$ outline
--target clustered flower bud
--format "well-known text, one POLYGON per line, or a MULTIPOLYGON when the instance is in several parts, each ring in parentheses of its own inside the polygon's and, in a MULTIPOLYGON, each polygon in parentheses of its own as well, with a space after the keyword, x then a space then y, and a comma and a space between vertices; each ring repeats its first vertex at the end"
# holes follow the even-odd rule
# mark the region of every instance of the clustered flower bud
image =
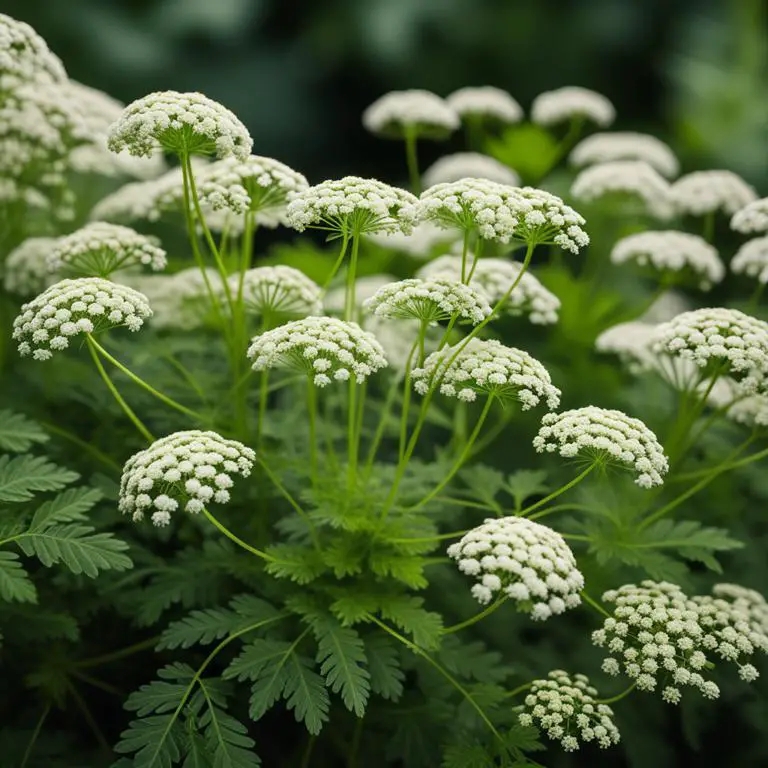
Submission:
POLYGON ((721 409, 729 420, 755 429, 768 427, 768 394, 744 394, 733 380, 728 378, 718 378, 710 388, 708 382, 703 382, 699 387, 699 391, 710 389, 707 399, 708 404, 715 408, 721 409))
POLYGON ((177 432, 157 440, 148 448, 133 455, 124 465, 119 492, 119 510, 125 514, 131 514, 134 521, 140 521, 148 513, 156 526, 164 526, 170 523, 171 515, 181 504, 186 512, 199 513, 211 502, 226 504, 230 499, 230 490, 234 485, 233 476, 248 477, 257 456, 254 451, 238 441, 226 439, 211 431, 190 430, 177 432))
POLYGON ((429 187, 443 183, 450 183, 467 178, 486 179, 497 183, 515 186, 519 184, 520 179, 516 172, 493 157, 475 152, 460 152, 443 156, 433 163, 423 174, 423 182, 425 187, 429 187))
POLYGON ((528 613, 533 620, 543 620, 580 605, 580 592, 584 586, 584 577, 578 569, 574 555, 561 535, 548 527, 524 518, 510 516, 486 519, 483 524, 471 530, 447 549, 448 556, 457 561, 459 569, 468 576, 477 577, 471 593, 482 604, 489 604, 494 597, 513 600, 521 611, 528 613))
POLYGON ((547 678, 534 680, 522 706, 519 709, 518 720, 522 726, 537 726, 552 740, 559 741, 563 749, 568 752, 578 750, 581 743, 596 742, 600 748, 607 748, 620 742, 620 734, 614 722, 614 712, 608 705, 599 703, 597 699, 598 693, 584 674, 571 675, 561 670, 554 670, 548 674, 547 678))
POLYGON ((735 274, 743 274, 756 279, 761 283, 768 283, 768 236, 751 239, 740 246, 730 263, 730 270, 735 274))
POLYGON ((290 322, 253 338, 246 356, 253 360, 253 369, 258 371, 278 367, 293 368, 307 374, 316 386, 323 387, 334 381, 347 381, 353 377, 357 383, 362 383, 369 376, 387 365, 384 350, 372 334, 362 330, 358 324, 330 317, 310 317, 290 322))
MULTIPOLYGON (((263 318, 273 318, 300 317, 319 314, 322 310, 321 289, 317 284, 297 269, 283 265, 250 268, 242 275, 242 295, 246 310, 263 318)), ((229 278, 231 290, 235 296, 240 292, 240 275, 236 274, 229 278)))
POLYGON ((555 414, 546 414, 542 420, 542 425, 532 444, 537 452, 557 453, 566 458, 582 456, 594 461, 623 467, 635 473, 635 483, 644 489, 663 484, 663 476, 668 472, 668 461, 656 436, 641 420, 630 417, 618 410, 588 406, 555 414))
POLYGON ((511 124, 520 122, 523 117, 523 111, 520 105, 507 91, 491 86, 482 86, 478 87, 463 87, 450 94, 446 99, 449 106, 464 120, 473 120, 493 122, 503 124, 511 124))
POLYGON ((23 356, 30 355, 36 360, 49 360, 55 351, 67 350, 71 338, 79 334, 97 333, 110 328, 126 326, 132 331, 138 331, 152 312, 145 296, 130 288, 100 278, 92 277, 57 282, 31 301, 23 305, 14 323, 13 337, 18 343, 19 354, 23 356))
POLYGON ((4 14, 0 14, 0 85, 6 87, 17 82, 46 83, 66 83, 67 76, 61 61, 49 49, 46 43, 30 25, 4 14))
POLYGON ((429 355, 422 366, 413 370, 412 375, 415 390, 423 396, 437 383, 441 394, 466 402, 474 402, 479 394, 492 396, 504 401, 519 401, 523 411, 538 406, 543 399, 549 409, 557 408, 560 401, 560 390, 552 384, 549 373, 540 362, 522 350, 505 346, 496 340, 472 339, 468 342, 462 341, 452 347, 446 347, 429 355))
POLYGON ((444 139, 459 127, 460 121, 457 113, 445 100, 433 93, 425 90, 413 89, 402 91, 392 91, 382 96, 364 110, 362 119, 364 127, 371 133, 387 138, 402 138, 410 132, 416 137, 432 139, 444 139))
POLYGON ((470 287, 458 281, 444 278, 426 279, 413 278, 387 284, 382 287, 371 297, 364 302, 364 308, 369 312, 380 317, 404 319, 416 319, 424 323, 432 324, 454 318, 460 321, 476 325, 490 315, 491 308, 485 297, 470 287))
POLYGON ((768 196, 748 203, 736 211, 731 218, 730 225, 732 229, 743 234, 764 233, 768 232, 768 196))
POLYGON ((576 86, 569 86, 541 93, 534 100, 531 107, 531 122, 545 127, 578 120, 592 122, 601 127, 608 127, 615 119, 615 109, 611 102, 603 95, 588 89, 576 86))
POLYGON ((672 186, 670 192, 674 204, 679 212, 695 216, 700 216, 721 211, 730 216, 757 199, 756 191, 736 174, 726 170, 708 170, 694 172, 681 177, 672 186))
POLYGON ((647 163, 662 175, 668 178, 676 176, 679 170, 679 162, 669 146, 653 135, 633 132, 609 132, 593 134, 582 140, 572 151, 569 157, 571 164, 579 168, 607 162, 622 161, 642 161, 647 163))
POLYGON ((7 292, 21 296, 31 296, 40 293, 59 278, 51 275, 48 266, 48 257, 56 242, 56 238, 50 237, 32 237, 26 239, 9 253, 2 266, 3 286, 7 292))

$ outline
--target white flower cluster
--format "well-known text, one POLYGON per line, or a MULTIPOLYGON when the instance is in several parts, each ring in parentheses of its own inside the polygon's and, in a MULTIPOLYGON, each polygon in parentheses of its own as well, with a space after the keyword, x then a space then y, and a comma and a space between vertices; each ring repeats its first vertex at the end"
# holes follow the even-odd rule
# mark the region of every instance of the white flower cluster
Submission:
POLYGON ((287 207, 287 224, 299 231, 315 226, 336 232, 356 235, 375 232, 401 232, 408 234, 415 223, 417 198, 409 192, 373 179, 365 179, 353 176, 348 176, 338 180, 331 180, 312 186, 296 195, 287 207))
POLYGON ((586 220, 572 208, 564 203, 562 199, 546 191, 531 187, 522 187, 517 190, 519 221, 516 233, 516 238, 526 243, 535 244, 554 244, 575 254, 582 248, 589 244, 589 237, 583 228, 586 220))
MULTIPOLYGON (((246 309, 254 314, 267 319, 316 315, 322 311, 321 290, 317 284, 297 269, 283 265, 252 268, 243 274, 242 295, 246 309)), ((240 288, 240 275, 234 274, 229 279, 232 294, 236 296, 240 288)))
POLYGON ((369 312, 379 317, 400 319, 416 319, 424 323, 433 324, 455 318, 460 321, 476 325, 490 315, 491 308, 485 297, 470 287, 455 280, 442 278, 426 279, 412 278, 388 284, 377 290, 375 294, 364 302, 364 308, 369 312))
POLYGON ((730 225, 732 229, 743 234, 761 233, 768 232, 768 197, 752 201, 736 211, 731 218, 730 225))
POLYGON ((163 270, 167 264, 166 252, 156 244, 154 240, 127 227, 103 222, 93 222, 72 233, 57 240, 48 255, 48 269, 52 272, 69 272, 84 276, 107 277, 117 270, 133 267, 145 266, 155 271, 163 270))
POLYGON ((643 581, 640 585, 629 584, 603 594, 603 601, 614 604, 613 616, 605 620, 603 627, 592 634, 592 643, 601 648, 606 648, 611 655, 603 660, 602 670, 613 677, 622 672, 634 681, 639 691, 654 691, 660 686, 662 699, 667 703, 678 704, 682 697, 681 687, 688 686, 698 689, 705 698, 716 699, 719 695, 719 688, 716 683, 704 677, 710 660, 704 651, 716 650, 719 641, 702 626, 700 609, 678 586, 664 582, 643 581))
POLYGON ((768 283, 768 236, 750 239, 740 247, 730 263, 730 270, 735 274, 743 274, 755 278, 761 283, 768 283))
POLYGON ((429 91, 416 89, 401 91, 392 91, 382 96, 365 109, 362 119, 363 125, 369 132, 388 138, 401 138, 410 132, 419 137, 438 139, 445 138, 459 127, 460 123, 459 115, 444 99, 429 91))
POLYGON ((612 103, 603 95, 591 90, 576 86, 569 86, 541 93, 534 100, 531 107, 531 121, 542 126, 550 126, 575 120, 584 120, 592 122, 602 127, 608 127, 615 119, 615 109, 612 103))
POLYGON ((734 309, 724 308, 703 308, 684 313, 657 327, 652 343, 652 350, 658 354, 665 354, 691 361, 701 368, 710 372, 715 368, 723 375, 728 375, 737 381, 742 393, 768 389, 768 324, 734 309))
MULTIPOLYGON (((527 315, 532 324, 556 324, 561 303, 559 299, 541 284, 530 271, 526 271, 500 310, 511 315, 527 315)), ((501 299, 518 278, 522 266, 520 263, 498 258, 482 258, 476 263, 470 286, 483 293, 493 307, 501 299)), ((417 276, 426 279, 443 278, 453 280, 461 280, 461 256, 447 254, 429 262, 417 272, 417 276)))
POLYGON ((505 346, 496 340, 472 339, 468 342, 462 341, 453 347, 446 347, 429 355, 422 366, 413 370, 412 375, 415 390, 424 396, 438 381, 441 394, 467 402, 474 402, 479 394, 493 396, 501 400, 520 401, 523 411, 535 407, 544 399, 549 410, 558 408, 561 391, 552 384, 549 373, 540 362, 522 350, 505 346))
POLYGON ((649 134, 630 132, 596 133, 582 140, 572 151, 569 157, 570 163, 578 168, 606 162, 632 160, 646 162, 662 175, 668 178, 676 176, 679 171, 679 162, 669 146, 654 136, 649 134))
POLYGON ((581 742, 587 743, 596 742, 600 748, 607 748, 620 742, 620 734, 614 722, 614 712, 608 705, 597 703, 598 693, 585 675, 576 674, 572 677, 563 670, 554 670, 544 679, 533 680, 517 720, 524 726, 537 726, 551 739, 558 741, 566 752, 578 750, 581 742))
POLYGON ((507 91, 491 86, 480 86, 478 87, 463 87, 453 92, 446 99, 448 104, 462 119, 482 119, 507 124, 513 124, 521 121, 523 117, 523 111, 520 105, 507 91))
MULTIPOLYGON (((768 395, 762 394, 744 394, 733 380, 728 378, 719 378, 711 388, 707 400, 712 407, 723 410, 727 418, 736 423, 753 428, 763 428, 768 427, 768 395)), ((708 387, 708 382, 702 382, 698 390, 703 393, 708 387)))
POLYGON ((22 296, 29 296, 38 294, 58 279, 50 274, 47 262, 49 253, 56 242, 56 238, 50 237, 32 237, 25 240, 8 254, 2 267, 3 283, 4 289, 10 293, 22 296))
POLYGON ((226 503, 230 500, 230 490, 234 483, 232 475, 247 477, 250 473, 257 455, 254 451, 237 441, 226 439, 211 431, 190 430, 177 432, 157 440, 148 448, 133 455, 124 465, 119 492, 119 510, 124 514, 131 514, 134 521, 141 521, 145 514, 151 513, 151 520, 157 527, 170 524, 171 515, 182 503, 186 512, 200 513, 209 502, 226 503))
POLYGON ((54 352, 67 349, 70 338, 79 334, 99 332, 113 327, 126 326, 132 331, 137 331, 152 313, 146 297, 132 289, 100 278, 94 278, 66 279, 54 284, 30 302, 23 305, 13 325, 13 337, 18 343, 18 350, 21 356, 31 355, 36 360, 49 360, 54 352))
POLYGON ((471 530, 447 549, 448 556, 457 561, 460 571, 478 580, 470 592, 483 605, 503 596, 517 602, 520 610, 530 614, 533 620, 544 620, 581 604, 580 593, 584 586, 584 578, 579 570, 573 553, 561 535, 548 527, 524 518, 511 516, 486 519, 483 524, 471 530))
POLYGON ((49 49, 42 37, 30 26, 5 14, 0 14, 0 87, 7 88, 17 82, 50 83, 64 83, 68 79, 61 61, 49 49))
POLYGON ((253 338, 246 356, 253 360, 253 369, 258 371, 278 367, 285 367, 297 369, 307 374, 316 386, 323 387, 334 381, 348 381, 353 376, 357 383, 363 383, 368 376, 387 366, 384 350, 372 334, 362 330, 358 324, 330 317, 310 317, 290 322, 253 338))
POLYGON ((519 184, 520 180, 517 173, 504 164, 490 156, 475 152, 460 152, 443 156, 433 163, 423 174, 423 183, 426 188, 443 183, 449 183, 468 178, 486 179, 497 183, 515 186, 519 184))
POLYGON ((755 631, 768 636, 768 604, 762 594, 754 590, 739 585, 727 583, 720 583, 713 586, 712 593, 715 597, 731 601, 736 609, 746 614, 751 627, 755 631))
POLYGON ((230 157, 212 164, 205 169, 198 185, 200 199, 215 210, 226 208, 236 213, 243 213, 249 210, 264 215, 270 213, 282 220, 285 214, 285 207, 297 194, 306 190, 309 186, 305 177, 284 164, 271 158, 251 155, 244 160, 230 157))
POLYGON ((758 198, 755 190, 736 174, 726 170, 695 171, 682 177, 672 184, 670 192, 674 204, 679 212, 696 216, 700 216, 721 211, 730 216, 758 198))
POLYGON ((663 484, 663 476, 668 472, 668 461, 656 436, 641 420, 630 417, 618 410, 589 406, 554 414, 546 414, 542 420, 542 425, 532 444, 537 452, 557 453, 566 458, 584 455, 593 461, 609 463, 627 468, 636 474, 635 484, 643 488, 649 488, 663 484))
POLYGON ((619 240, 614 246, 611 253, 612 263, 619 264, 633 262, 642 267, 648 267, 660 273, 662 277, 675 282, 695 281, 702 290, 707 290, 715 283, 719 283, 725 277, 725 267, 720 259, 716 248, 699 236, 684 232, 668 230, 670 231, 646 231, 630 235, 619 240))
POLYGON ((670 185, 657 171, 646 162, 633 160, 600 163, 586 168, 577 175, 571 187, 571 194, 580 201, 593 202, 608 197, 620 202, 640 207, 641 211, 660 219, 669 219, 674 213, 670 185))
POLYGON ((182 93, 174 91, 153 92, 129 104, 109 130, 108 145, 110 150, 118 153, 126 149, 131 155, 151 157, 159 146, 165 151, 178 154, 192 154, 215 155, 221 158, 232 155, 244 160, 251 152, 252 140, 247 130, 234 114, 220 104, 199 93, 182 93))

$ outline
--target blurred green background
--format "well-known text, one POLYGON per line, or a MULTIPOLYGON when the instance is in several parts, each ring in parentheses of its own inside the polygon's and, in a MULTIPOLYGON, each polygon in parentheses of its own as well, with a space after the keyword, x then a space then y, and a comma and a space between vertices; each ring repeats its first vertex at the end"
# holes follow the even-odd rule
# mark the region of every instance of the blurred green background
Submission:
MULTIPOLYGON (((252 131, 255 153, 274 156, 305 172, 311 181, 351 173, 395 180, 402 174, 401 147, 366 136, 360 124, 361 109, 381 94, 392 89, 423 87, 444 95, 461 86, 489 84, 506 88, 527 108, 537 92, 573 83, 602 91, 618 106, 617 129, 649 130, 670 141, 683 158, 684 170, 720 166, 734 169, 764 192, 768 166, 768 3, 761 0, 299 0, 1 0, 0 10, 32 24, 65 62, 71 77, 128 101, 157 89, 199 90, 231 107, 252 131)), ((424 147, 425 163, 450 147, 424 147)))

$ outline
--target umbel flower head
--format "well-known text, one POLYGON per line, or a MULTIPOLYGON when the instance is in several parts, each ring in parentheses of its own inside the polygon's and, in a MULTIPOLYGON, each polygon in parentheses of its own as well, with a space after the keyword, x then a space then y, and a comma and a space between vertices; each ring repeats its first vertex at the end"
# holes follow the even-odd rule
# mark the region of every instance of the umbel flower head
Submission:
POLYGON ((615 110, 611 102, 603 95, 591 90, 576 86, 569 86, 541 93, 534 100, 531 107, 531 121, 542 126, 550 126, 575 120, 591 121, 601 127, 608 127, 615 120, 615 110))
POLYGON ((504 124, 511 124, 520 122, 523 117, 523 111, 520 105, 507 91, 491 86, 481 86, 479 87, 463 87, 450 94, 446 99, 449 106, 464 120, 474 120, 504 124))
POLYGON ((253 369, 258 371, 278 367, 293 368, 305 373, 317 387, 323 387, 334 381, 347 381, 352 377, 360 384, 369 376, 387 365, 384 350, 372 334, 362 330, 358 324, 330 317, 310 317, 290 322, 253 338, 246 356, 253 360, 253 369))
POLYGON ((768 233, 768 197, 750 202, 735 212, 731 218, 730 225, 732 229, 743 234, 762 233, 768 233))
MULTIPOLYGON (((530 272, 526 271, 502 307, 502 311, 514 316, 527 315, 532 324, 549 324, 557 322, 560 300, 540 283, 530 272)), ((492 306, 502 299, 518 278, 522 265, 516 262, 498 258, 482 258, 476 263, 470 284, 471 287, 483 293, 492 306)), ((462 257, 457 255, 447 254, 427 263, 416 275, 424 279, 444 278, 456 281, 461 279, 462 257)))
POLYGON ((635 483, 644 489, 663 484, 663 476, 668 472, 668 461, 656 436, 641 420, 627 416, 621 411, 588 406, 555 414, 546 414, 542 420, 542 425, 532 444, 537 452, 557 453, 565 458, 584 457, 590 461, 613 465, 630 470, 636 475, 635 483))
POLYGON ((182 504, 185 512, 200 513, 206 504, 213 502, 224 504, 229 501, 234 476, 248 477, 257 456, 254 451, 237 441, 226 439, 211 431, 190 430, 177 432, 157 440, 148 448, 133 455, 125 464, 121 479, 118 508, 122 513, 131 515, 134 521, 141 521, 147 513, 155 525, 164 526, 170 523, 171 516, 182 504))
POLYGON ((86 276, 109 277, 112 273, 122 269, 145 266, 155 271, 163 270, 167 265, 166 252, 157 245, 155 240, 123 226, 102 222, 93 222, 69 235, 59 238, 52 248, 48 257, 48 269, 52 272, 58 272, 86 276))
POLYGON ((457 113, 444 99, 429 91, 416 89, 400 91, 392 91, 382 96, 365 109, 362 117, 363 125, 369 132, 385 138, 401 139, 410 134, 415 137, 430 139, 445 139, 460 126, 460 121, 457 113))
POLYGON ((348 176, 338 180, 331 180, 312 186, 296 195, 287 208, 287 224, 301 232, 308 227, 328 230, 337 236, 355 236, 377 232, 397 232, 410 233, 415 219, 417 198, 409 192, 373 179, 365 179, 353 176, 348 176))
POLYGON ((727 170, 709 170, 694 172, 681 177, 671 186, 671 197, 675 206, 679 212, 695 216, 699 216, 720 211, 730 216, 758 198, 755 190, 736 174, 727 170))
POLYGON ((624 237, 615 244, 611 253, 611 261, 617 265, 632 262, 660 274, 661 279, 669 283, 695 283, 703 290, 708 290, 714 283, 718 283, 725 277, 725 269, 716 249, 701 237, 689 233, 676 231, 646 231, 624 237))
POLYGON ((747 615, 751 628, 757 632, 768 635, 768 604, 763 595, 756 591, 736 584, 726 583, 718 583, 712 589, 712 593, 715 597, 730 601, 734 607, 747 615))
POLYGON ((23 305, 13 325, 13 337, 18 343, 18 350, 21 356, 31 355, 35 360, 49 360, 54 352, 68 348, 70 339, 79 334, 94 333, 125 325, 132 331, 138 331, 152 312, 145 296, 130 288, 96 277, 71 280, 66 279, 54 284, 30 302, 23 305))
POLYGON ((730 270, 735 274, 743 274, 756 279, 761 283, 768 283, 768 236, 750 239, 740 247, 730 263, 730 270))
POLYGON ((735 309, 723 308, 703 308, 681 314, 657 327, 652 343, 652 350, 656 353, 678 357, 695 363, 702 371, 703 376, 711 375, 716 371, 721 375, 727 375, 735 380, 742 392, 768 391, 768 323, 745 314, 735 309))
POLYGON ((505 346, 496 340, 472 339, 468 342, 462 341, 453 347, 446 347, 429 355, 422 367, 413 369, 412 376, 415 390, 424 396, 437 381, 441 394, 467 402, 476 401, 478 394, 492 396, 504 401, 519 401, 524 411, 537 406, 544 400, 549 409, 558 408, 561 391, 552 384, 549 373, 540 362, 522 350, 505 346))
POLYGON ((633 160, 644 161, 665 177, 670 178, 676 176, 679 170, 679 162, 669 146, 654 136, 649 134, 629 132, 596 133, 583 139, 572 151, 569 157, 570 163, 578 168, 606 162, 633 160))
POLYGON ((494 158, 490 156, 475 152, 459 152, 441 157, 426 170, 423 175, 424 186, 428 188, 437 184, 454 182, 467 178, 487 179, 501 184, 514 185, 519 184, 519 177, 516 172, 494 158))
POLYGON ((153 92, 129 104, 121 116, 110 128, 108 140, 109 150, 119 153, 124 150, 135 156, 152 156, 158 146, 167 152, 184 156, 193 154, 214 155, 220 158, 233 155, 245 161, 251 151, 252 140, 247 130, 234 114, 220 104, 199 93, 182 93, 175 91, 153 92))
POLYGON ((10 86, 15 82, 50 83, 64 84, 68 78, 61 62, 49 49, 43 38, 29 25, 4 14, 0 14, 0 86, 4 88, 10 86))
POLYGON ((424 323, 431 324, 455 318, 462 322, 476 325, 490 315, 491 308, 485 297, 470 287, 456 280, 440 278, 422 280, 417 278, 412 278, 388 284, 377 290, 375 294, 364 302, 364 308, 369 312, 379 317, 403 319, 416 319, 424 323))
MULTIPOLYGON (((301 317, 308 315, 317 315, 322 311, 321 290, 317 284, 297 269, 283 265, 252 268, 244 273, 242 283, 242 296, 247 311, 266 319, 301 317)), ((240 276, 236 274, 229 277, 231 289, 235 296, 240 289, 240 276)))
POLYGON ((476 583, 472 588, 472 594, 482 605, 503 596, 517 602, 519 610, 529 613, 533 620, 543 620, 580 605, 580 592, 584 586, 584 578, 578 569, 574 555, 561 535, 548 527, 524 518, 512 516, 486 519, 483 524, 471 530, 447 549, 448 556, 457 561, 459 569, 467 575, 476 577, 476 583))
POLYGON ((706 653, 716 649, 720 644, 717 639, 702 623, 702 614, 699 608, 678 586, 665 582, 642 581, 639 585, 630 584, 603 594, 603 601, 615 605, 612 616, 606 619, 602 628, 592 633, 592 641, 597 647, 606 648, 611 655, 605 658, 602 665, 602 670, 613 677, 623 673, 633 680, 640 691, 655 691, 660 688, 662 698, 666 703, 678 704, 682 697, 681 688, 688 686, 698 689, 705 698, 716 699, 719 695, 719 688, 715 682, 704 678, 711 660, 706 653))
POLYGON ((50 237, 32 237, 26 239, 8 254, 2 267, 3 285, 7 292, 21 296, 31 296, 39 293, 58 279, 50 274, 47 263, 48 257, 56 242, 56 238, 50 237))
POLYGON ((599 747, 607 748, 620 742, 620 734, 614 722, 614 712, 608 705, 597 703, 598 692, 590 683, 589 678, 581 674, 570 675, 563 670, 554 670, 548 674, 547 678, 534 680, 523 704, 518 709, 518 720, 522 726, 537 726, 552 740, 559 741, 563 749, 568 752, 578 750, 581 743, 596 742, 599 747))
POLYGON ((309 186, 305 177, 284 164, 271 158, 251 155, 244 160, 230 157, 212 164, 203 170, 198 186, 200 199, 215 210, 228 209, 238 214, 250 211, 258 214, 258 223, 265 223, 270 220, 284 224, 286 206, 297 194, 306 190, 309 186))
MULTIPOLYGON (((768 395, 762 394, 744 394, 733 380, 728 378, 720 378, 712 386, 706 400, 710 406, 722 410, 727 418, 736 423, 755 429, 768 427, 768 395)), ((708 382, 702 382, 698 391, 705 391, 708 387, 708 382)))
POLYGON ((571 187, 571 194, 578 200, 586 202, 601 201, 607 199, 620 205, 660 219, 668 219, 673 215, 674 211, 669 184, 655 169, 646 162, 636 160, 602 162, 586 168, 577 175, 571 187))

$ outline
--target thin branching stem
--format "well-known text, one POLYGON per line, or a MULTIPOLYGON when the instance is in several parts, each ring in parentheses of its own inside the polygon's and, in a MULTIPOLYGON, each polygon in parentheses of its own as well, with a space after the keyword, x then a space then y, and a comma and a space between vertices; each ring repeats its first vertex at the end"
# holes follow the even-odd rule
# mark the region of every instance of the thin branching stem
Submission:
POLYGON ((474 616, 464 621, 443 629, 441 634, 452 634, 474 625, 496 611, 508 598, 505 594, 474 616))

